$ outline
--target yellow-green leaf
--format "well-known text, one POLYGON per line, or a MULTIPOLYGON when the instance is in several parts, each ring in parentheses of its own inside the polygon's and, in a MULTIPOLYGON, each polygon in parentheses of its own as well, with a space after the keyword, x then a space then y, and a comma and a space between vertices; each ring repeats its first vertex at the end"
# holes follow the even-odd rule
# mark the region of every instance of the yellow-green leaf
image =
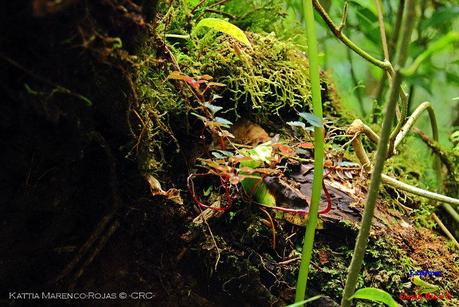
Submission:
POLYGON ((208 27, 212 29, 229 35, 240 42, 250 47, 252 47, 246 35, 241 29, 225 20, 214 18, 204 18, 197 24, 193 30, 193 34, 199 29, 203 27, 208 27))
POLYGON ((433 292, 437 292, 439 289, 439 287, 438 286, 427 282, 423 280, 418 276, 414 276, 412 279, 413 284, 421 288, 421 293, 433 292))
POLYGON ((364 288, 357 290, 351 298, 352 299, 364 299, 372 301, 381 302, 385 304, 390 307, 397 307, 399 306, 389 293, 379 289, 369 287, 371 288, 364 288))
MULTIPOLYGON (((258 203, 268 206, 276 206, 276 201, 275 197, 271 193, 262 179, 260 175, 252 175, 251 178, 246 178, 241 181, 241 184, 245 192, 253 199, 258 203), (259 177, 258 179, 252 177, 259 177)), ((245 175, 243 172, 241 175, 245 175)))
MULTIPOLYGON (((241 182, 243 188, 245 192, 249 194, 257 202, 269 206, 275 206, 276 202, 275 198, 271 193, 263 181, 262 177, 258 174, 251 174, 249 178, 244 178, 241 182)), ((245 167, 252 168, 256 168, 263 165, 264 161, 269 162, 268 157, 270 157, 272 152, 272 147, 267 145, 258 145, 257 147, 251 150, 244 153, 243 154, 248 156, 252 159, 249 160, 241 161, 239 166, 241 169, 245 167)), ((241 171, 239 174, 242 176, 249 175, 241 171)))
POLYGON ((269 160, 272 154, 272 149, 273 149, 271 145, 263 144, 261 144, 252 149, 247 151, 248 156, 254 160, 261 161, 269 163, 269 160))

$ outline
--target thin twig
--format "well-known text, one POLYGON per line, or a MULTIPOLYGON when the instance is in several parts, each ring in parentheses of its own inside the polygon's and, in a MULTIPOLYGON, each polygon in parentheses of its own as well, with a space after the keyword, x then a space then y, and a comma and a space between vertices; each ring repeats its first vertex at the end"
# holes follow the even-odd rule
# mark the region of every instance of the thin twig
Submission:
POLYGON ((221 15, 229 18, 233 20, 237 18, 236 16, 226 12, 214 9, 205 9, 204 12, 211 13, 213 13, 221 15))
MULTIPOLYGON (((218 246, 212 231, 210 226, 207 221, 207 219, 205 215, 202 215, 202 219, 206 225, 210 234, 212 240, 216 250, 216 254, 217 254, 215 263, 214 268, 216 272, 217 270, 218 265, 221 256, 220 249, 218 246)), ((202 209, 200 209, 201 211, 202 214, 202 209)))
POLYGON ((188 34, 176 34, 170 33, 172 34, 167 33, 163 36, 166 38, 174 38, 185 39, 189 39, 190 37, 190 35, 188 34))
POLYGON ((143 137, 147 130, 147 127, 145 123, 139 114, 134 108, 133 111, 136 116, 139 120, 141 124, 142 128, 140 133, 137 139, 136 143, 131 150, 135 149, 137 154, 138 154, 140 145, 143 137))
POLYGON ((397 12, 395 24, 393 30, 390 48, 389 50, 389 54, 390 58, 393 58, 397 45, 399 38, 400 31, 403 18, 404 9, 405 5, 405 0, 400 0, 397 12))
MULTIPOLYGON (((442 183, 441 172, 441 163, 445 165, 448 171, 448 175, 450 179, 453 183, 457 189, 456 172, 454 166, 446 154, 439 148, 438 143, 438 139, 433 141, 424 133, 418 128, 414 128, 413 131, 418 134, 421 138, 438 158, 436 159, 437 167, 437 180, 442 183), (439 164, 439 159, 442 162, 439 164)), ((442 205, 445 210, 455 222, 459 224, 459 215, 453 207, 450 204, 444 203, 442 205)))
POLYGON ((379 27, 380 31, 382 47, 383 47, 384 57, 386 61, 390 61, 390 57, 389 52, 385 31, 383 14, 382 7, 380 1, 381 0, 375 0, 378 16, 379 27))
MULTIPOLYGON (((415 127, 413 130, 421 139, 432 151, 432 152, 438 156, 440 160, 446 167, 448 171, 448 176, 452 179, 456 185, 457 183, 455 179, 456 172, 454 163, 453 163, 445 152, 439 147, 438 140, 437 141, 433 140, 423 132, 419 129, 415 127)), ((438 170, 438 165, 437 168, 438 170)))
POLYGON ((69 284, 68 290, 73 290, 75 287, 79 279, 84 273, 87 267, 92 263, 96 256, 100 253, 107 243, 111 237, 116 231, 119 227, 120 226, 119 222, 115 220, 110 227, 109 227, 107 232, 102 237, 99 242, 93 250, 91 254, 87 257, 86 261, 82 264, 77 272, 74 276, 69 284))
POLYGON ((200 2, 190 11, 190 15, 193 15, 196 11, 200 7, 203 5, 206 0, 200 0, 200 2))
POLYGON ((372 168, 371 163, 371 162, 368 157, 363 146, 359 135, 358 135, 354 138, 353 139, 352 144, 356 155, 365 170, 369 173, 370 173, 372 168))
POLYGON ((459 199, 454 198, 433 192, 428 191, 402 182, 396 179, 382 173, 382 181, 386 184, 388 184, 396 188, 412 194, 416 195, 430 199, 441 202, 448 203, 452 205, 459 206, 459 199))
POLYGON ((453 235, 447 228, 435 213, 433 213, 432 216, 442 230, 452 242, 453 242, 457 249, 459 249, 459 244, 455 237, 453 235))
MULTIPOLYGON (((428 191, 402 182, 396 179, 382 173, 382 181, 386 184, 390 185, 395 188, 399 189, 412 194, 430 199, 439 201, 454 205, 459 205, 459 199, 457 199, 440 194, 428 191)), ((354 149, 358 158, 360 162, 364 167, 367 172, 373 172, 369 165, 370 161, 365 151, 359 138, 357 136, 353 141, 354 149)))
POLYGON ((419 105, 417 108, 408 119, 405 124, 401 129, 399 133, 395 138, 394 149, 396 149, 401 142, 414 125, 422 113, 423 111, 427 110, 429 114, 430 121, 431 121, 432 132, 434 140, 438 141, 438 132, 437 123, 434 111, 432 107, 431 103, 426 101, 419 105))
POLYGON ((275 227, 274 222, 270 214, 264 209, 260 207, 259 208, 260 210, 265 213, 265 214, 268 218, 269 219, 272 233, 272 247, 274 251, 276 248, 276 231, 275 227))
POLYGON ((224 4, 230 0, 222 0, 220 1, 219 1, 209 5, 208 8, 210 8, 220 6, 224 4))
POLYGON ((346 24, 348 13, 348 3, 347 0, 344 4, 343 10, 342 17, 339 28, 337 29, 341 32, 345 26, 346 24))
MULTIPOLYGON (((313 0, 313 4, 315 8, 326 24, 336 37, 355 52, 368 61, 373 64, 383 69, 387 72, 388 76, 392 76, 395 72, 393 67, 391 63, 386 60, 382 61, 377 59, 369 54, 349 39, 346 35, 342 33, 339 29, 334 23, 326 12, 321 5, 318 0, 313 0)), ((393 141, 395 137, 398 133, 402 125, 407 112, 407 104, 408 98, 406 94, 400 84, 397 92, 400 97, 401 101, 401 112, 400 119, 397 123, 397 125, 390 137, 390 148, 393 148, 393 141)))
POLYGON ((276 263, 279 265, 286 265, 296 261, 301 260, 301 257, 297 257, 283 261, 276 263))
POLYGON ((314 7, 319 14, 332 32, 333 32, 336 37, 355 52, 373 64, 387 71, 393 71, 391 63, 387 61, 382 61, 372 56, 358 46, 353 42, 344 34, 340 31, 339 27, 336 26, 327 13, 321 5, 318 0, 313 0, 314 7))
MULTIPOLYGON (((405 5, 405 0, 400 0, 399 5, 397 11, 396 19, 392 34, 391 41, 389 48, 389 58, 393 59, 399 38, 400 29, 403 18, 403 14, 405 5)), ((388 79, 388 74, 383 74, 379 83, 375 100, 373 107, 372 114, 373 112, 372 122, 375 123, 377 122, 377 114, 380 112, 382 103, 386 88, 385 84, 388 79)), ((401 119, 397 114, 399 120, 401 119)), ((409 96, 411 99, 411 94, 409 96)))
POLYGON ((347 130, 347 134, 352 135, 363 133, 374 143, 377 144, 379 143, 379 136, 368 126, 363 123, 360 119, 356 119, 347 130))
MULTIPOLYGON (((108 239, 117 227, 112 231, 114 225, 118 223, 116 220, 116 214, 122 204, 118 189, 119 183, 118 183, 116 167, 116 159, 113 154, 108 143, 102 135, 96 132, 94 132, 90 135, 94 141, 98 143, 105 153, 107 157, 107 161, 109 165, 109 185, 112 195, 112 207, 109 213, 104 216, 100 221, 93 232, 82 246, 69 264, 64 269, 60 275, 55 280, 55 282, 59 281, 75 270, 76 267, 89 252, 92 247, 93 251, 87 259, 80 268, 79 272, 83 269, 84 271, 84 266, 91 262, 94 258, 102 249, 108 239), (98 238, 107 238, 105 241, 98 238), (95 243, 99 240, 99 244, 95 243)), ((77 272, 77 276, 73 280, 74 283, 79 276, 77 272)))
MULTIPOLYGON (((309 266, 311 260, 316 226, 317 226, 321 194, 323 182, 324 160, 324 127, 314 127, 314 170, 312 186, 312 192, 307 226, 304 237, 301 261, 298 275, 295 302, 299 302, 304 300, 308 280, 309 266)), ((318 51, 313 8, 311 0, 304 2, 304 12, 306 28, 306 34, 308 45, 309 69, 309 73, 311 80, 312 105, 313 112, 321 121, 323 117, 323 110, 321 94, 320 81, 318 51)))
POLYGON ((54 282, 57 282, 61 280, 72 272, 84 257, 99 238, 103 235, 104 231, 108 228, 108 226, 113 219, 115 215, 115 211, 112 211, 101 219, 97 226, 95 230, 89 237, 86 241, 80 248, 78 252, 74 257, 71 262, 67 264, 63 271, 59 275, 59 276, 55 278, 54 282))

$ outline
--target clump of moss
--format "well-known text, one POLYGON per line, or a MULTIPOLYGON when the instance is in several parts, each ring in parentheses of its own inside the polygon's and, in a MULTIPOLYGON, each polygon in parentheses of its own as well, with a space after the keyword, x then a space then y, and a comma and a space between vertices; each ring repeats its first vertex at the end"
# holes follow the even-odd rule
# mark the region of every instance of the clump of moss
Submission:
POLYGON ((210 32, 201 37, 190 40, 184 53, 184 48, 174 48, 174 52, 177 56, 178 63, 187 74, 194 75, 208 74, 227 86, 222 93, 224 98, 221 102, 227 111, 232 110, 238 116, 238 111, 242 108, 248 110, 253 109, 254 115, 266 120, 272 114, 279 116, 282 112, 289 113, 296 109, 309 110, 311 98, 307 59, 291 42, 278 40, 274 34, 265 35, 252 33, 247 35, 252 42, 253 48, 244 47, 234 40, 226 36, 210 32))
POLYGON ((164 152, 173 145, 178 150, 180 146, 176 137, 176 132, 171 128, 170 121, 178 118, 185 119, 187 110, 186 101, 179 95, 173 85, 165 81, 166 77, 165 73, 156 67, 157 62, 149 63, 150 55, 145 55, 138 64, 136 85, 139 93, 139 103, 137 116, 139 121, 139 125, 138 129, 140 132, 136 146, 139 155, 140 167, 146 173, 151 173, 156 174, 166 168, 167 163, 164 157, 164 152))
POLYGON ((177 143, 177 129, 172 129, 168 123, 173 120, 175 128, 188 131, 190 126, 188 115, 193 111, 197 113, 201 104, 192 90, 182 81, 166 79, 170 73, 179 69, 184 74, 197 80, 199 76, 208 75, 213 77, 213 81, 225 84, 225 87, 212 88, 209 92, 221 96, 212 103, 223 107, 222 114, 231 121, 236 121, 243 114, 253 120, 269 126, 269 123, 282 123, 282 119, 287 120, 297 119, 297 111, 310 111, 311 98, 307 59, 292 42, 279 40, 273 35, 247 34, 252 42, 253 49, 244 46, 226 35, 210 32, 201 37, 192 37, 185 42, 165 42, 163 58, 154 57, 154 49, 147 45, 138 57, 136 85, 139 93, 139 115, 142 119, 142 137, 143 151, 151 157, 143 159, 144 170, 152 170, 161 168, 161 158, 157 153, 165 143, 177 143))
MULTIPOLYGON (((205 98, 222 107, 221 116, 233 122, 240 118, 241 114, 265 127, 283 127, 288 120, 298 120, 297 112, 311 112, 311 99, 308 61, 300 46, 290 39, 280 39, 273 33, 268 34, 246 33, 251 42, 252 48, 243 45, 229 36, 213 30, 192 32, 191 27, 196 23, 195 18, 205 13, 205 6, 195 9, 187 5, 178 7, 176 4, 163 8, 163 15, 157 29, 157 35, 154 41, 147 41, 144 46, 138 53, 135 84, 138 90, 140 104, 137 108, 141 122, 139 141, 141 166, 145 172, 154 173, 166 168, 163 156, 164 148, 179 148, 181 135, 186 135, 186 139, 198 136, 196 131, 202 131, 202 123, 196 123, 196 118, 187 116, 193 112, 203 115, 199 109, 203 102, 183 80, 168 80, 168 76, 171 72, 178 71, 196 80, 205 75, 211 76, 215 82, 222 83, 225 87, 214 87, 207 91, 205 98), (170 37, 165 34, 181 34, 170 37), (169 122, 175 122, 172 128, 169 122)), ((327 76, 323 73, 322 80, 324 107, 326 115, 330 117, 340 112, 338 99, 327 76)), ((254 0, 253 5, 259 5, 254 0)), ((268 7, 265 2, 262 7, 268 7)))

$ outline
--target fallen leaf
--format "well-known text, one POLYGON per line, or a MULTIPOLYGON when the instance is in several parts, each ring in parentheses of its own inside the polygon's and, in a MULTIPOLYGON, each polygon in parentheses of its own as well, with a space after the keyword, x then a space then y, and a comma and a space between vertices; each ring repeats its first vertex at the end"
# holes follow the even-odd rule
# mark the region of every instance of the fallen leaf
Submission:
POLYGON ((326 251, 322 250, 320 250, 319 253, 319 260, 321 265, 323 265, 329 263, 328 254, 326 251))
POLYGON ((150 175, 146 175, 146 180, 148 181, 153 196, 162 196, 175 203, 181 205, 183 205, 183 200, 180 195, 180 191, 178 189, 172 188, 166 191, 163 190, 160 183, 154 176, 150 175))

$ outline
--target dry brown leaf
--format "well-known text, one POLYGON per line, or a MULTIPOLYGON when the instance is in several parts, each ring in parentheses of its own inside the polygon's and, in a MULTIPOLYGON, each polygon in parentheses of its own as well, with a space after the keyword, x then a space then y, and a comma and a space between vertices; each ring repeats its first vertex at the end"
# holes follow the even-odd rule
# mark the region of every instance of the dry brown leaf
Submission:
POLYGON ((183 205, 183 200, 180 195, 180 191, 178 189, 172 188, 166 191, 163 190, 160 183, 154 176, 150 175, 146 175, 145 177, 149 184, 153 196, 162 196, 175 203, 181 205, 183 205))

